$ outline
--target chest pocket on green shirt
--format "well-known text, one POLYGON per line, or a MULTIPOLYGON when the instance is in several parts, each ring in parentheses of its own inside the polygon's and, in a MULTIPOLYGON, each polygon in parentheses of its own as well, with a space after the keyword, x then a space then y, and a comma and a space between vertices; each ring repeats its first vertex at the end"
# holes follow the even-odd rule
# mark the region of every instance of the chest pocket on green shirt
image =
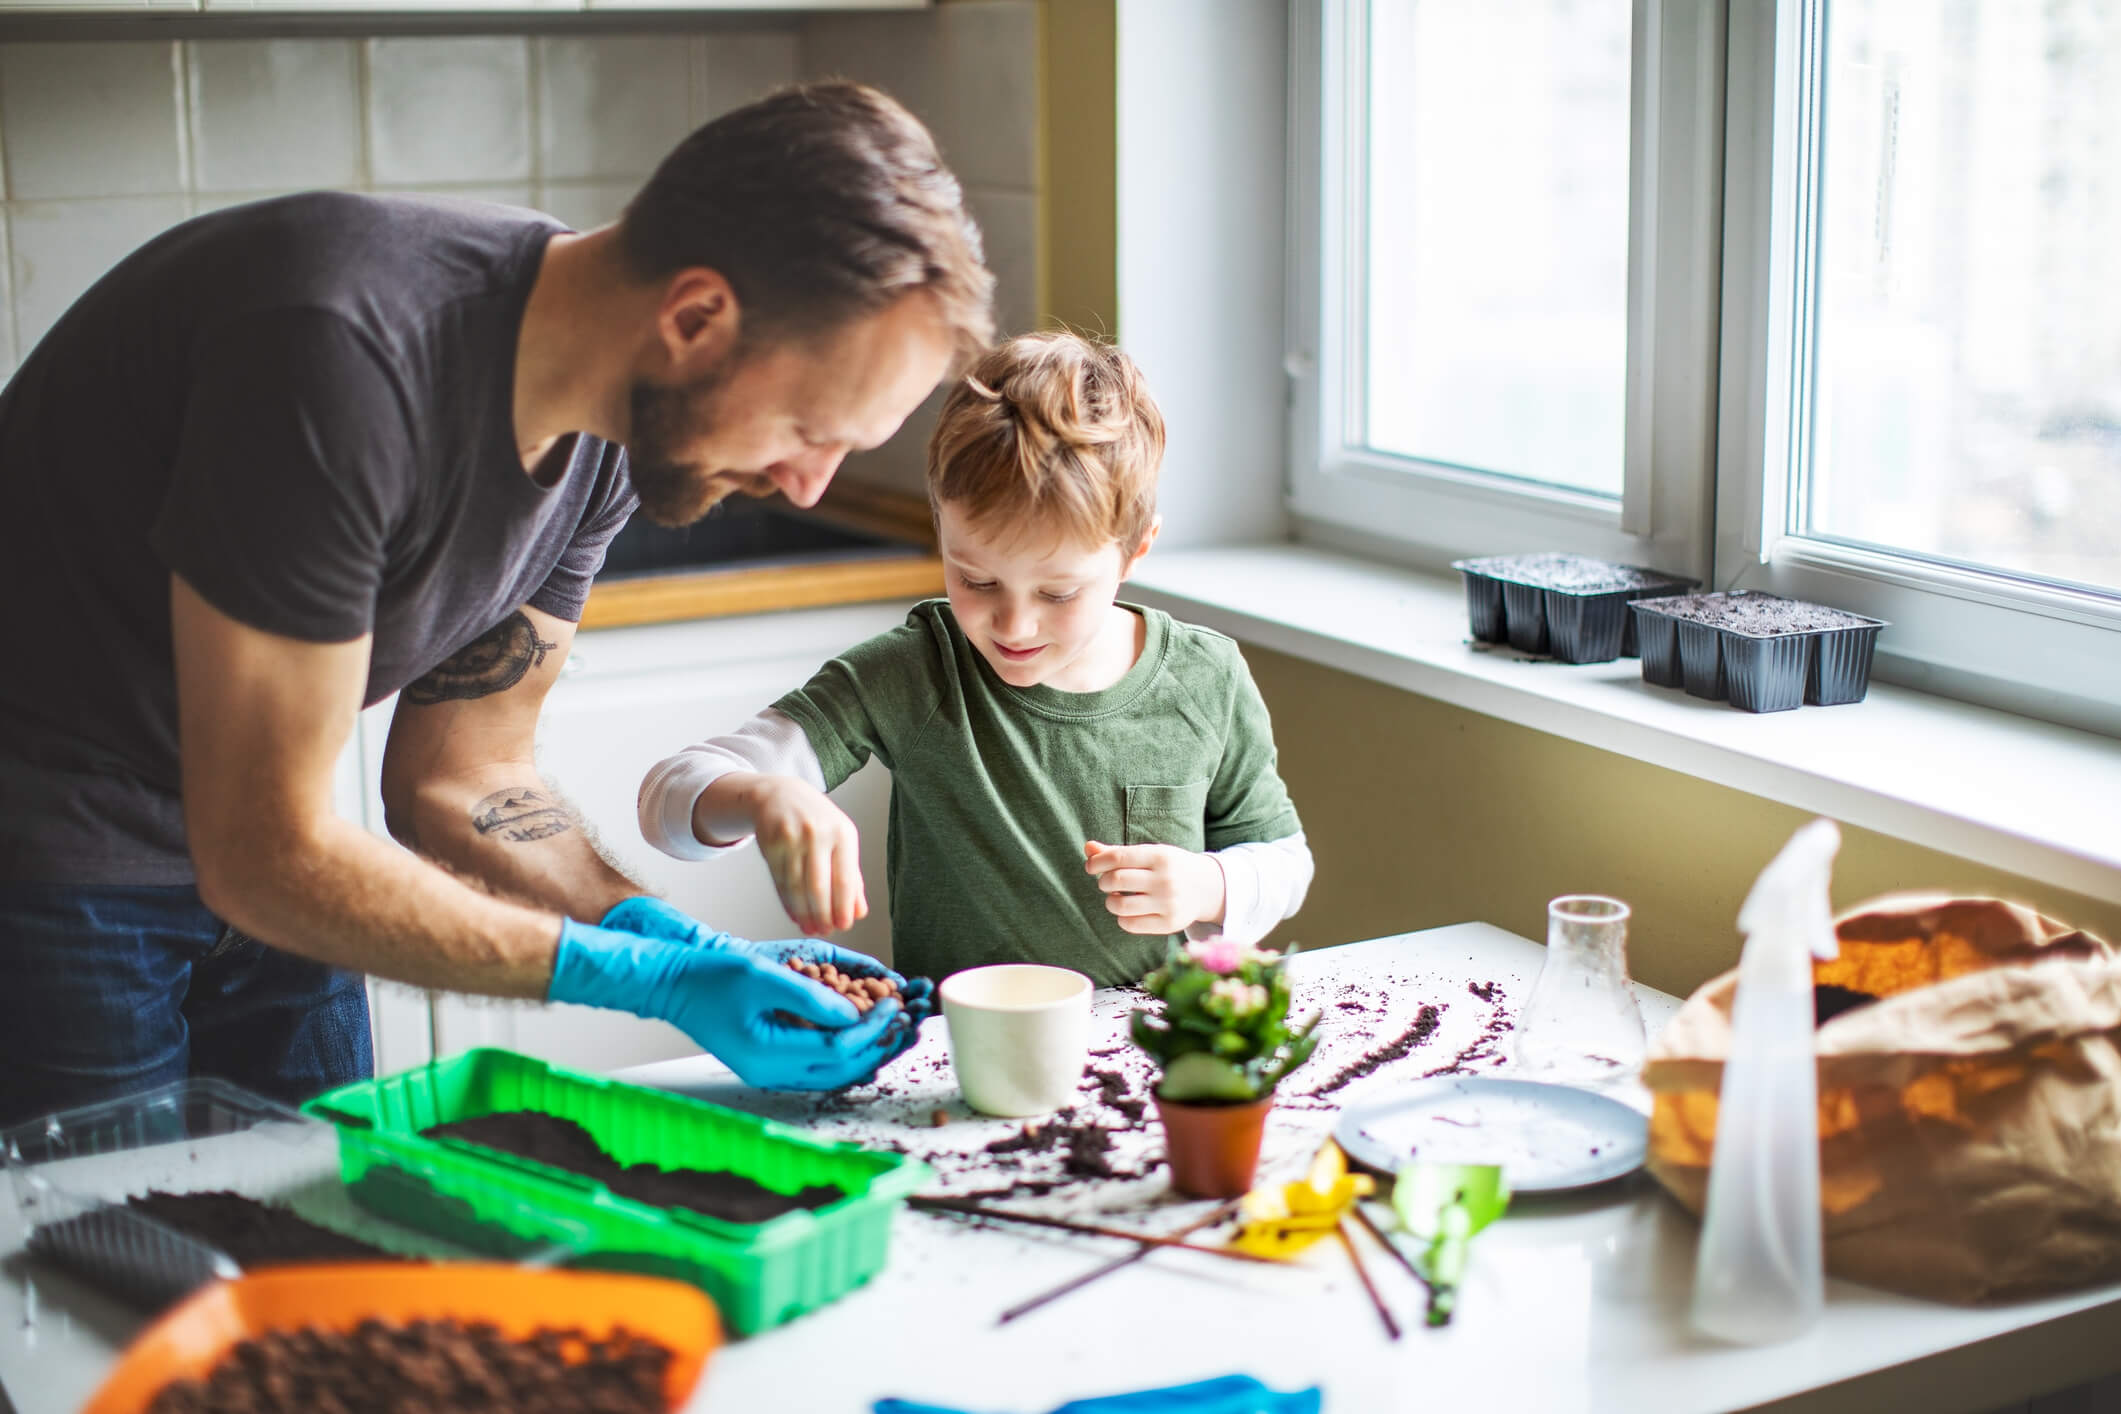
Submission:
POLYGON ((1137 785, 1124 788, 1124 844, 1163 844, 1198 853, 1205 847, 1205 809, 1210 780, 1181 785, 1137 785))

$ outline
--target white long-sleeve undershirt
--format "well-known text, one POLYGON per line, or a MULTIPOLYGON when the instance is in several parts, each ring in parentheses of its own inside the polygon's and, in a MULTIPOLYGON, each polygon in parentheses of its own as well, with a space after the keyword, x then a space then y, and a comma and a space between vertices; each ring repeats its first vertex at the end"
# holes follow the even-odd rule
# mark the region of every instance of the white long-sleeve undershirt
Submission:
MULTIPOLYGON (((638 818, 643 835, 655 848, 680 859, 705 860, 726 854, 750 841, 750 821, 736 814, 706 822, 714 840, 702 841, 694 830, 694 812, 700 797, 717 778, 736 772, 791 776, 823 790, 822 764, 801 727, 787 715, 768 707, 731 733, 689 746, 653 766, 644 779, 638 796, 638 818)), ((1225 936, 1241 944, 1255 943, 1302 904, 1314 874, 1314 863, 1302 832, 1275 841, 1240 843, 1208 854, 1223 871, 1226 899, 1222 924, 1198 923, 1187 929, 1187 937, 1198 940, 1225 936)))

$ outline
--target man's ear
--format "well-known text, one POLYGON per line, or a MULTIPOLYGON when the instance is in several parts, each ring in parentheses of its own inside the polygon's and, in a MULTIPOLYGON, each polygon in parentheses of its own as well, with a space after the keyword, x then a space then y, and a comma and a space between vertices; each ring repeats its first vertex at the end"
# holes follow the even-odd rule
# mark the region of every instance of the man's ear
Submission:
POLYGON ((680 379, 692 378, 719 364, 741 339, 741 310, 733 287, 720 272, 706 267, 692 267, 680 271, 669 279, 656 313, 656 341, 672 372, 680 379))
POLYGON ((1152 519, 1135 551, 1125 559, 1120 577, 1123 581, 1130 576, 1149 552, 1158 537, 1161 527, 1161 515, 1152 519))

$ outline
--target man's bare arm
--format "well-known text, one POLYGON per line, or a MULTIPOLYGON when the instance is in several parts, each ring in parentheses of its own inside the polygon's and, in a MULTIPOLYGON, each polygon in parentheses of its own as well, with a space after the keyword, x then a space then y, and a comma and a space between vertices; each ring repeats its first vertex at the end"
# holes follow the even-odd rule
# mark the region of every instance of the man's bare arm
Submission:
POLYGON ((368 670, 370 643, 314 644, 263 632, 226 617, 173 575, 171 601, 186 826, 200 894, 210 910, 244 932, 298 955, 419 986, 542 999, 549 985, 561 922, 556 914, 484 895, 334 814, 331 792, 336 760, 354 726, 368 670))
POLYGON ((501 894, 592 922, 643 888, 601 852, 585 821, 538 773, 533 758, 538 712, 571 647, 575 626, 526 605, 400 694, 383 766, 383 791, 389 828, 402 843, 501 894))

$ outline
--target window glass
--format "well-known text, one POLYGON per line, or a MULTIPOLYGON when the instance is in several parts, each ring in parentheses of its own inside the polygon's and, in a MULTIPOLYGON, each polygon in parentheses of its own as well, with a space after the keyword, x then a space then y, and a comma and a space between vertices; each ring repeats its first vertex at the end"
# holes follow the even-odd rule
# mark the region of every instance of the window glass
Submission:
POLYGON ((1811 535, 2107 590, 2121 590, 2121 0, 1830 0, 1826 21, 1810 469, 1792 496, 1792 530, 1811 535))
POLYGON ((1631 64, 1629 0, 1372 0, 1368 14, 1363 444, 1376 451, 1620 497, 1624 464, 1631 64))

